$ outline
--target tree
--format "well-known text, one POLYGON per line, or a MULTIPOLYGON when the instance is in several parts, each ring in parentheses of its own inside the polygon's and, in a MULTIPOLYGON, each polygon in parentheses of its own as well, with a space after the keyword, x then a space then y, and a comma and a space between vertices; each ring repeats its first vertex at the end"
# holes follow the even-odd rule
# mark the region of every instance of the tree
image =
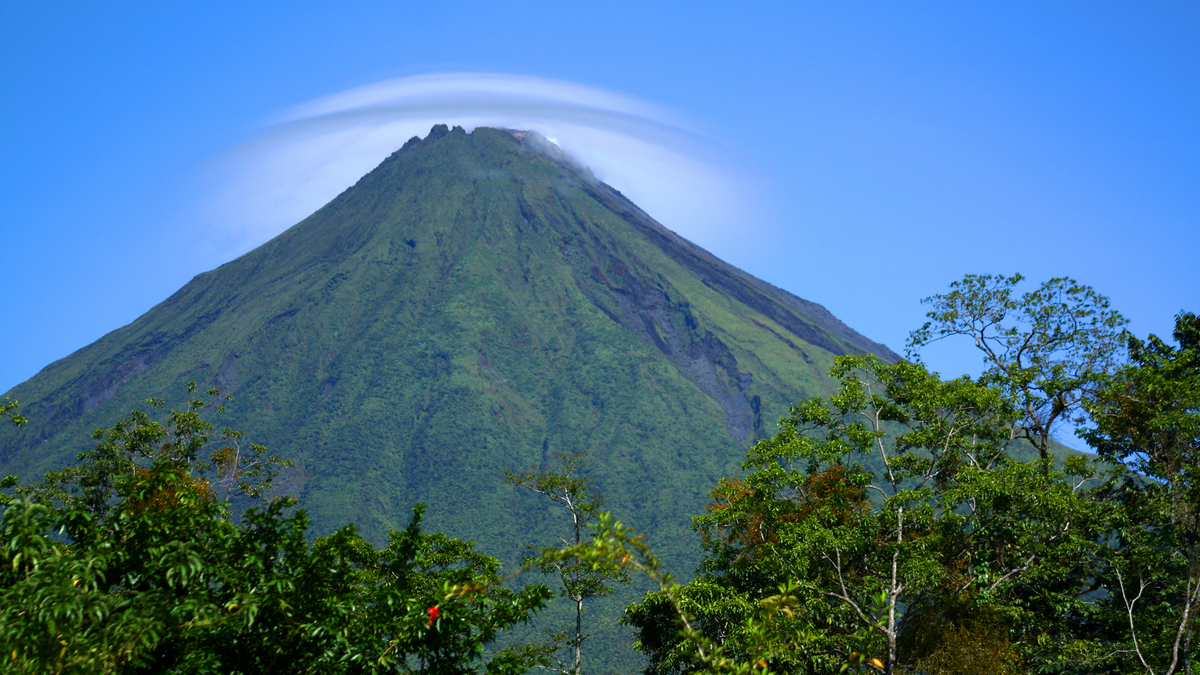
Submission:
MULTIPOLYGON (((1130 364, 1117 369, 1111 338, 1121 319, 1100 296, 1067 280, 1053 280, 1018 302, 1008 293, 1015 278, 968 277, 931 317, 950 325, 959 319, 947 307, 966 307, 983 322, 973 324, 978 344, 995 361, 982 378, 943 381, 918 363, 883 364, 870 357, 839 357, 831 374, 842 383, 837 394, 796 404, 775 437, 755 444, 743 466, 746 476, 720 481, 707 514, 694 519, 708 554, 696 580, 684 586, 671 584, 647 549, 619 525, 607 527, 598 547, 607 557, 646 571, 661 589, 628 608, 624 621, 635 626, 653 672, 766 672, 831 673, 857 669, 891 673, 1191 673, 1199 664, 1191 644, 1200 619, 1200 321, 1190 313, 1176 317, 1177 349, 1152 336, 1144 342, 1126 335, 1130 364), (1066 456, 1058 472, 1048 454, 1051 429, 1066 416, 1087 414, 1095 425, 1081 432, 1102 457, 1066 456), (1016 462, 1009 453, 1011 440, 1026 438, 1043 452, 1038 461, 1016 462), (1024 327, 1006 322, 1005 313, 1019 309, 1032 319, 1024 327), (767 606, 787 609, 763 621, 767 606), (993 315, 977 311, 993 302, 993 315)), ((930 341, 929 325, 913 342, 930 341)))
MULTIPOLYGON (((792 631, 808 636, 803 644, 769 664, 777 672, 839 672, 843 666, 877 664, 882 673, 899 673, 903 651, 914 658, 948 658, 946 641, 911 646, 922 625, 940 622, 973 635, 994 654, 1004 653, 1005 663, 980 662, 990 673, 1016 667, 1021 655, 1008 641, 1009 629, 1048 636, 1062 603, 1076 602, 1087 571, 1074 562, 1093 540, 1075 482, 1035 464, 1012 462, 1005 454, 1016 412, 1000 390, 966 378, 944 381, 915 363, 884 364, 873 356, 839 357, 831 373, 842 385, 834 396, 810 399, 793 407, 777 435, 753 446, 742 468, 749 472, 743 480, 722 480, 709 513, 694 519, 709 552, 700 578, 680 590, 681 606, 694 612, 701 635, 747 657, 739 627, 757 604, 789 583, 798 602, 792 631), (991 617, 990 623, 960 621, 970 615, 991 617), (1025 586, 1052 579, 1034 594, 1025 586), (936 613, 958 605, 959 615, 936 613)), ((639 643, 662 672, 698 670, 700 664, 680 657, 682 643, 665 632, 668 603, 659 595, 628 609, 627 618, 639 631, 639 643)))
MULTIPOLYGON (((649 606, 651 615, 655 609, 664 608, 666 612, 656 623, 681 627, 675 634, 679 643, 670 660, 655 659, 647 672, 670 672, 694 663, 692 670, 719 675, 767 675, 772 672, 768 660, 795 658, 795 651, 812 640, 812 636, 797 629, 796 622, 790 620, 798 607, 794 584, 781 586, 778 594, 764 599, 737 627, 745 637, 745 649, 740 654, 723 642, 711 640, 696 627, 694 615, 687 609, 686 587, 675 583, 673 575, 662 568, 661 561, 652 553, 643 536, 613 519, 610 513, 600 513, 594 540, 577 546, 569 546, 544 554, 548 558, 571 559, 576 558, 643 574, 658 587, 658 591, 648 594, 642 605, 627 607, 627 613, 649 606)), ((633 645, 647 651, 638 641, 633 645)))
POLYGON ((487 653, 499 635, 545 605, 551 592, 541 583, 515 590, 504 587, 497 559, 475 551, 473 544, 420 530, 423 507, 418 505, 406 530, 390 533, 389 545, 380 549, 360 537, 352 525, 309 542, 307 516, 288 498, 264 498, 269 484, 261 478, 241 488, 254 474, 225 449, 241 435, 226 429, 214 445, 204 414, 214 409, 189 397, 189 406, 160 422, 139 411, 96 435, 97 447, 81 455, 82 465, 56 473, 7 503, 0 521, 0 658, 6 673, 222 673, 226 672, 423 673, 523 672, 546 659, 545 649, 526 645, 487 653), (260 500, 234 519, 228 495, 239 491, 260 500))
POLYGON ((611 594, 614 590, 608 583, 614 581, 625 583, 628 577, 615 566, 608 563, 584 560, 576 556, 563 557, 556 554, 562 547, 581 547, 589 537, 604 500, 590 492, 590 477, 578 477, 584 462, 582 454, 556 454, 558 466, 554 471, 518 475, 507 471, 506 482, 547 497, 568 512, 571 517, 571 529, 568 537, 560 537, 560 547, 531 547, 538 555, 525 558, 523 564, 539 569, 543 574, 552 574, 559 577, 562 595, 575 605, 575 626, 568 636, 564 634, 556 637, 556 642, 564 638, 572 651, 572 662, 569 666, 559 663, 559 672, 580 675, 582 666, 582 646, 590 635, 583 630, 584 605, 586 600, 611 594))
MULTIPOLYGON (((157 421, 144 411, 135 410, 108 429, 98 429, 93 434, 96 445, 77 454, 78 464, 47 473, 43 481, 17 491, 47 503, 58 501, 68 508, 79 508, 105 521, 116 496, 116 482, 134 471, 156 465, 187 473, 213 493, 226 499, 235 495, 261 500, 267 496, 279 471, 293 466, 290 461, 268 454, 265 447, 254 443, 243 449, 241 439, 243 434, 227 427, 218 430, 206 417, 206 412, 225 413, 224 403, 232 398, 211 387, 205 396, 196 395, 196 382, 187 384, 186 405, 181 409, 169 409, 165 421, 157 421)), ((163 399, 149 399, 145 402, 153 409, 163 409, 163 399)))
POLYGON ((1065 422, 1083 423, 1081 403, 1095 388, 1097 378, 1113 370, 1121 344, 1120 330, 1128 321, 1109 306, 1108 298, 1069 278, 1051 278, 1035 290, 1016 297, 1013 290, 1024 278, 1019 274, 1010 277, 986 275, 966 275, 961 281, 953 282, 949 293, 933 295, 921 301, 933 307, 926 315, 931 321, 909 335, 907 355, 915 359, 921 347, 952 336, 967 336, 983 354, 987 366, 982 381, 998 386, 1019 406, 1019 424, 1013 431, 1031 443, 1046 460, 1052 435, 1065 422))
MULTIPOLYGON (((27 423, 27 419, 16 412, 19 405, 18 401, 5 397, 0 403, 0 419, 8 417, 11 424, 16 427, 20 427, 27 423)), ((0 480, 0 490, 10 489, 16 487, 19 482, 16 476, 8 475, 0 480)), ((0 492, 0 507, 12 500, 10 495, 0 492)))
POLYGON ((1096 613, 1088 594, 1097 539, 1104 539, 1103 518, 1085 488, 1094 473, 1082 458, 1068 460, 1065 473, 1046 469, 1044 462, 1020 463, 1005 455, 1016 411, 1000 390, 966 378, 944 381, 914 363, 885 364, 869 357, 839 357, 832 373, 842 384, 837 394, 796 404, 774 438, 759 442, 748 454, 745 478, 722 480, 707 514, 694 519, 709 552, 698 579, 670 593, 660 592, 627 609, 626 620, 639 630, 639 644, 657 672, 708 672, 692 641, 680 638, 674 614, 687 614, 696 633, 739 663, 764 652, 754 618, 764 602, 788 588, 796 606, 783 618, 777 616, 771 633, 792 646, 763 661, 773 672, 836 673, 852 667, 894 673, 917 667, 919 672, 1004 673, 1027 667, 1053 667, 1058 655, 1079 650, 1079 619, 1096 613))
POLYGON ((1114 609, 1123 621, 1130 650, 1137 656, 1137 666, 1152 674, 1192 672, 1193 652, 1192 641, 1200 621, 1200 318, 1190 312, 1177 315, 1174 336, 1179 346, 1174 348, 1152 334, 1145 342, 1127 334, 1129 364, 1115 372, 1085 404, 1096 425, 1080 433, 1101 456, 1130 469, 1115 496, 1120 508, 1114 525, 1116 536, 1106 558, 1114 609))
POLYGON ((0 419, 8 417, 10 422, 15 426, 20 427, 27 423, 27 419, 17 413, 16 410, 19 406, 19 402, 6 397, 0 401, 0 419))

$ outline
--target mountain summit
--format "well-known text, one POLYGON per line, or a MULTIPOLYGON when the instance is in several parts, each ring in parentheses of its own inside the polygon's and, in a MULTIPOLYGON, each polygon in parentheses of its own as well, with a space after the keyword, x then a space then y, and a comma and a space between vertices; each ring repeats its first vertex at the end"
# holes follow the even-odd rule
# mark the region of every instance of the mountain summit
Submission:
POLYGON ((428 527, 479 541, 488 550, 542 538, 526 536, 551 522, 553 514, 504 483, 504 471, 544 465, 558 452, 585 452, 595 486, 620 518, 638 525, 663 550, 690 550, 696 546, 686 524, 718 477, 734 472, 749 443, 771 433, 790 402, 832 389, 826 375, 835 354, 874 352, 891 361, 897 355, 848 328, 825 310, 736 269, 668 230, 535 133, 484 128, 466 131, 438 124, 425 139, 414 138, 319 211, 250 253, 196 278, 139 319, 59 361, 8 393, 22 402, 29 425, 0 435, 0 473, 17 473, 25 483, 72 460, 96 427, 105 426, 153 396, 174 400, 192 380, 235 394, 225 423, 297 463, 284 485, 312 514, 318 532, 354 521, 372 538, 404 525, 414 502, 429 502, 428 527))

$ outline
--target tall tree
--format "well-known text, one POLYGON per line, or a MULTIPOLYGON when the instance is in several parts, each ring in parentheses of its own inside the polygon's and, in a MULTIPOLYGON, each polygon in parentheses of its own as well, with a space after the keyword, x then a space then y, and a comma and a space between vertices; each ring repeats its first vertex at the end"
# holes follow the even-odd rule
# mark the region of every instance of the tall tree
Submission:
POLYGON ((507 471, 507 482, 544 496, 565 510, 570 517, 571 523, 568 536, 559 538, 560 546, 543 547, 529 546, 538 554, 522 560, 525 565, 537 567, 542 573, 557 575, 561 584, 561 593, 573 603, 575 618, 573 630, 557 639, 565 639, 572 653, 571 664, 559 664, 559 672, 581 675, 582 670, 583 644, 591 634, 584 632, 584 601, 611 594, 613 590, 611 582, 627 582, 627 575, 616 566, 607 562, 583 559, 576 555, 561 556, 557 553, 563 548, 579 548, 591 538, 593 529, 604 502, 600 496, 592 493, 590 489, 591 478, 580 475, 585 461, 581 454, 556 454, 557 465, 552 471, 519 475, 507 471))
POLYGON ((1200 619, 1200 318, 1190 312, 1176 317, 1174 335, 1179 347, 1172 347, 1153 334, 1145 341, 1127 335, 1129 364, 1118 370, 1086 404, 1096 425, 1081 433, 1101 456, 1130 468, 1117 496, 1121 508, 1115 525, 1117 534, 1108 556, 1112 602, 1124 622, 1130 650, 1137 656, 1137 666, 1152 674, 1191 673, 1195 660, 1193 642, 1200 619))
MULTIPOLYGON (((946 662, 954 645, 934 635, 915 645, 922 624, 942 623, 972 637, 976 655, 991 654, 1000 661, 975 660, 985 672, 1014 672, 1019 652, 1008 640, 1010 626, 1032 634, 1029 639, 1055 632, 1047 623, 1073 601, 1087 573, 1075 562, 1095 534, 1081 526, 1078 484, 1035 464, 1019 464, 1004 457, 1016 411, 998 389, 964 378, 944 381, 915 363, 884 364, 872 356, 839 358, 831 374, 842 383, 836 395, 804 401, 782 420, 780 434, 754 445, 744 465, 745 479, 721 481, 709 514, 695 518, 709 554, 701 576, 679 592, 685 611, 693 611, 699 633, 736 651, 748 642, 741 629, 755 604, 790 583, 799 602, 789 619, 808 638, 788 654, 777 654, 768 665, 777 672, 839 672, 842 666, 875 664, 884 673, 898 673, 904 659, 946 662), (1035 594, 1026 591, 1033 580, 1055 579, 1035 594), (985 623, 964 620, 971 615, 989 617, 985 623)), ((701 668, 669 628, 670 604, 661 594, 627 610, 627 618, 639 631, 640 644, 660 672, 689 671, 701 668)))
POLYGON ((1108 298, 1069 278, 1052 278, 1032 291, 1017 296, 1014 289, 1025 278, 1020 273, 1010 277, 987 275, 968 275, 950 285, 951 292, 928 297, 921 301, 933 307, 926 315, 931 320, 910 334, 906 354, 915 359, 921 347, 952 336, 967 336, 983 354, 986 365, 983 381, 997 385, 1018 404, 1020 419, 1014 430, 1048 459, 1051 435, 1065 422, 1083 423, 1081 402, 1095 389, 1096 378, 1114 369, 1121 345, 1121 328, 1128 322, 1121 314, 1109 308, 1108 298))

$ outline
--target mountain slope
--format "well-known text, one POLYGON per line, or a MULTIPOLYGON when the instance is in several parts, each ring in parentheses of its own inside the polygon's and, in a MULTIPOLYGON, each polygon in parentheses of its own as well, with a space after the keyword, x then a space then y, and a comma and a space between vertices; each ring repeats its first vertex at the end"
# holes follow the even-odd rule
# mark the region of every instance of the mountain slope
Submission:
POLYGON ((689 570, 697 552, 687 524, 718 477, 735 471, 747 444, 772 432, 790 402, 830 390, 825 376, 835 354, 875 352, 890 360, 896 355, 852 331, 821 307, 753 278, 662 227, 622 196, 524 132, 481 128, 469 133, 439 125, 423 140, 415 138, 323 208, 254 251, 197 278, 137 320, 54 364, 10 392, 31 420, 27 428, 0 436, 0 473, 17 473, 26 481, 70 461, 96 427, 104 426, 152 396, 171 398, 191 379, 235 394, 226 423, 299 464, 284 482, 312 514, 318 533, 352 520, 375 539, 405 523, 412 503, 430 503, 427 525, 498 551, 553 530, 557 522, 548 508, 504 484, 503 471, 545 466, 555 452, 586 452, 597 487, 619 517, 647 532, 678 570, 689 570))

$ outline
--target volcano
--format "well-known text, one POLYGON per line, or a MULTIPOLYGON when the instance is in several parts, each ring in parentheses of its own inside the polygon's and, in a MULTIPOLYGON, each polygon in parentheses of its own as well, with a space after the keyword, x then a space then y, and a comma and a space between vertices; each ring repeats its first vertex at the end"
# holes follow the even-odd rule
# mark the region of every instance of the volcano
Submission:
POLYGON ((179 401, 189 380, 234 394, 228 412, 220 421, 296 463, 280 487, 299 498, 320 534, 351 521, 375 540, 405 525, 413 503, 428 503, 427 527, 479 542, 483 550, 519 550, 561 517, 504 482, 504 472, 550 467, 555 453, 585 452, 589 473, 616 516, 646 532, 658 550, 676 552, 678 570, 699 556, 687 524, 719 477, 733 474, 751 442, 775 432, 775 422, 797 399, 833 390, 826 374, 836 355, 872 352, 892 361, 897 355, 851 330, 825 310, 733 267, 667 229, 533 132, 435 126, 425 139, 414 138, 323 208, 260 247, 195 279, 132 323, 48 367, 10 392, 31 422, 0 435, 0 474, 15 473, 26 483, 72 461, 95 428, 106 426, 154 396, 179 401))

